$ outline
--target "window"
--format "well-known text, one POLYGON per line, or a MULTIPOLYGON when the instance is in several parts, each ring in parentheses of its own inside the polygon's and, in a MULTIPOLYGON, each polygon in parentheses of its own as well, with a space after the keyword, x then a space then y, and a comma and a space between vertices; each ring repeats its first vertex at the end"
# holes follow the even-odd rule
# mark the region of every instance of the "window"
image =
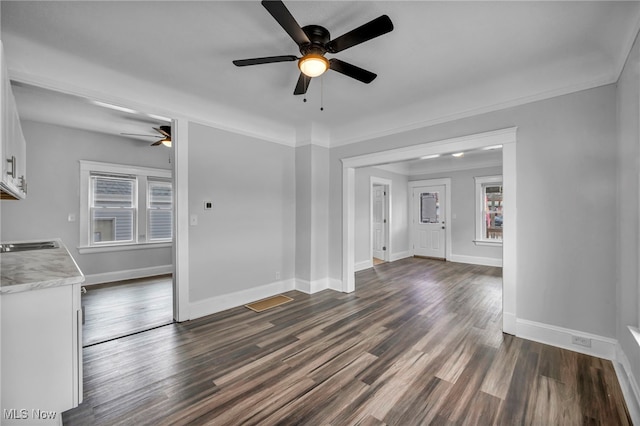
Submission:
POLYGON ((173 194, 170 170, 158 169, 85 161, 81 161, 81 202, 82 208, 80 214, 80 252, 140 248, 153 244, 171 243, 173 235, 173 194))
POLYGON ((136 209, 135 205, 136 178, 95 175, 91 175, 90 203, 91 233, 93 244, 117 242, 132 242, 135 234, 136 209))
POLYGON ((439 192, 427 192, 420 194, 420 224, 435 223, 440 223, 440 215, 439 192))
POLYGON ((171 182, 148 180, 147 208, 148 220, 147 234, 150 241, 166 240, 170 240, 172 236, 173 223, 172 218, 172 206, 173 195, 171 182))
POLYGON ((476 211, 476 236, 474 242, 478 245, 502 245, 503 219, 503 195, 502 176, 487 176, 483 177, 475 177, 476 211))

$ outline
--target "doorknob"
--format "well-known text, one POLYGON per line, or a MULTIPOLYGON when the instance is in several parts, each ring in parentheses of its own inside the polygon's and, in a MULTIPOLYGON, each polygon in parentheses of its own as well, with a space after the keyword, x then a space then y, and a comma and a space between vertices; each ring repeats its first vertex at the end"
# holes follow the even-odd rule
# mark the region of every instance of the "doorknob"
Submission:
POLYGON ((442 229, 445 229, 445 226, 442 226, 442 229))

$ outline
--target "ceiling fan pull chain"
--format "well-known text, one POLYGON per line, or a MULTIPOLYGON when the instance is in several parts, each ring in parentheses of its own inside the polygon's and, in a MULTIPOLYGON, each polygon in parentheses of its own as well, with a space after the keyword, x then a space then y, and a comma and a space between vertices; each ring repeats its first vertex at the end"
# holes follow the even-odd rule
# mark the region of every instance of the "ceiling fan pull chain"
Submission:
POLYGON ((320 77, 321 95, 321 103, 320 110, 322 111, 324 110, 323 105, 323 98, 324 88, 323 90, 324 85, 324 83, 323 85, 324 80, 323 76, 320 77))

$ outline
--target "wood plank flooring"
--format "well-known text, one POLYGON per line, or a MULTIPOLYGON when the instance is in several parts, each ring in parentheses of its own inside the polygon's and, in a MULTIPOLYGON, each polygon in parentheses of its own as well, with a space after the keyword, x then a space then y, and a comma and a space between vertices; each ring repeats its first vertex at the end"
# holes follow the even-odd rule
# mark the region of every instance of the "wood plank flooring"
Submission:
POLYGON ((412 258, 381 265, 356 274, 356 291, 349 295, 328 290, 312 295, 292 291, 285 294, 296 300, 260 314, 242 307, 185 323, 174 324, 84 349, 85 401, 77 408, 64 413, 64 425, 241 425, 408 425, 431 424, 456 425, 576 425, 587 424, 626 425, 631 423, 611 362, 501 334, 501 269, 412 258))
POLYGON ((87 293, 82 295, 82 302, 85 318, 85 323, 83 327, 83 346, 91 345, 146 330, 173 322, 173 312, 172 279, 171 275, 122 281, 104 284, 86 286, 87 293))

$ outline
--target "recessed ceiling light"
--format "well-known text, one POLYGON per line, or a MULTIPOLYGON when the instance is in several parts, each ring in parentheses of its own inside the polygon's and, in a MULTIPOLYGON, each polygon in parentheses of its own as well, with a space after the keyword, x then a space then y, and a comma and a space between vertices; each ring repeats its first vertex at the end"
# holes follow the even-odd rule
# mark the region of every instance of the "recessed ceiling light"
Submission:
POLYGON ((484 150, 493 150, 500 149, 504 146, 500 145, 492 145, 494 146, 489 146, 481 148, 484 150))
POLYGON ((158 115, 152 114, 147 114, 147 116, 154 119, 167 122, 171 122, 172 121, 170 118, 158 115))
POLYGON ((440 157, 440 154, 434 154, 432 155, 428 155, 420 157, 420 159, 429 159, 436 158, 440 157))
POLYGON ((452 156, 457 158, 462 157, 464 156, 464 152, 457 152, 459 153, 455 153, 451 154, 452 156))
POLYGON ((119 111, 124 112, 135 114, 136 112, 135 110, 111 104, 93 100, 91 102, 98 106, 99 106, 119 111))

